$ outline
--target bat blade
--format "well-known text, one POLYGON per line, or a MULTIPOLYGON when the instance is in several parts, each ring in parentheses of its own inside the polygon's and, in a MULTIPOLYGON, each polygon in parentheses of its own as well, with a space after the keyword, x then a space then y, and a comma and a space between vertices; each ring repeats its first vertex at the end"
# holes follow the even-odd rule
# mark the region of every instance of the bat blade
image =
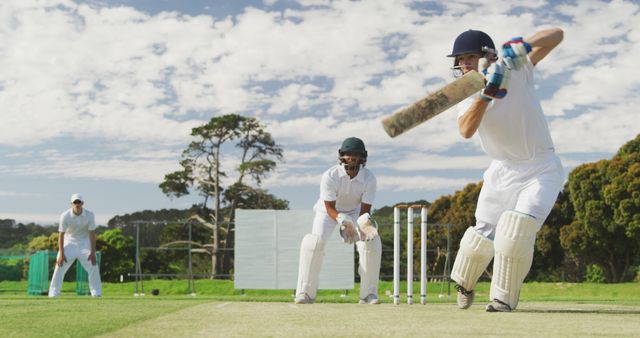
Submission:
POLYGON ((382 123, 383 127, 387 134, 393 138, 426 121, 441 113, 482 89, 485 85, 483 76, 479 73, 475 71, 470 71, 463 76, 448 84, 439 90, 383 119, 382 123))

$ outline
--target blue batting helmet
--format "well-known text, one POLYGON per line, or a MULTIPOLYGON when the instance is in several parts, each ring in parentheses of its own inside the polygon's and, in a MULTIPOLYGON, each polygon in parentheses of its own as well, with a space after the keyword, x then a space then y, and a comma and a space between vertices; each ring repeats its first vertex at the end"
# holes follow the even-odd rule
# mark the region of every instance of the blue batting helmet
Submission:
POLYGON ((452 53, 446 56, 449 57, 456 57, 463 54, 470 53, 479 53, 483 54, 488 52, 496 54, 495 46, 490 36, 482 31, 474 30, 469 30, 460 34, 456 39, 454 43, 452 53))

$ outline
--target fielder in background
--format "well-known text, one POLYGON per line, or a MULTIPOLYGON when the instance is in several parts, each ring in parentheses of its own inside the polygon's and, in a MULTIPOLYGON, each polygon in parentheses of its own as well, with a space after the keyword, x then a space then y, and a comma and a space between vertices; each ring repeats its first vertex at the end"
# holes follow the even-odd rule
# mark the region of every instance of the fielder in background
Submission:
POLYGON ((83 208, 84 200, 80 194, 73 194, 71 197, 71 208, 61 214, 59 226, 58 252, 54 271, 49 290, 49 297, 58 297, 60 294, 64 275, 77 258, 88 274, 90 292, 92 297, 101 297, 102 291, 99 269, 96 259, 96 235, 95 231, 96 227, 94 214, 90 211, 83 208))
POLYGON ((469 309, 474 299, 474 286, 493 257, 494 261, 489 303, 486 307, 487 312, 508 312, 516 309, 522 284, 532 265, 536 234, 551 210, 563 183, 563 169, 554 147, 541 105, 535 94, 533 68, 563 40, 563 31, 559 29, 541 30, 526 40, 518 37, 506 42, 502 46, 502 56, 498 58, 492 39, 481 31, 469 30, 459 35, 455 41, 450 57, 454 57, 454 70, 461 74, 474 70, 484 73, 487 84, 482 91, 458 104, 459 111, 458 122, 460 134, 465 138, 470 138, 478 132, 483 150, 493 159, 483 176, 484 181, 475 213, 476 225, 467 229, 463 236, 450 277, 458 284, 458 306, 462 309, 469 309))
POLYGON ((303 238, 300 250, 299 270, 295 301, 296 304, 310 304, 314 302, 317 293, 319 276, 324 254, 325 244, 337 224, 344 242, 351 245, 355 242, 359 256, 359 273, 361 280, 359 295, 360 304, 379 304, 378 293, 378 284, 381 260, 381 241, 370 217, 371 207, 376 193, 376 178, 366 167, 367 153, 364 142, 360 138, 351 137, 344 140, 339 150, 339 163, 325 171, 321 180, 319 199, 314 207, 315 214, 312 231, 303 238))

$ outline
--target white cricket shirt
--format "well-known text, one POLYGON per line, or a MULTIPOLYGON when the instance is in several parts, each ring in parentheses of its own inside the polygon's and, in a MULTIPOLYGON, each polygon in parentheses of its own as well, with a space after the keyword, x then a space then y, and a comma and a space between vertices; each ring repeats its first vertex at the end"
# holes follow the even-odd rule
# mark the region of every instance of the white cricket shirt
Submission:
POLYGON ((337 164, 323 173, 320 186, 320 196, 314 207, 314 211, 322 211, 327 212, 323 201, 336 201, 336 211, 348 213, 355 210, 361 206, 361 203, 369 204, 373 204, 376 190, 376 179, 372 172, 365 168, 361 168, 355 178, 351 179, 344 168, 341 164, 337 164))
POLYGON ((75 215, 71 208, 61 214, 58 231, 66 233, 64 236, 65 240, 75 241, 89 238, 89 231, 92 231, 96 229, 95 218, 93 213, 84 208, 80 215, 75 215))
MULTIPOLYGON (((526 65, 518 71, 512 71, 507 94, 503 99, 493 100, 488 106, 478 130, 483 150, 492 158, 496 160, 518 163, 535 162, 546 159, 554 151, 554 147, 545 117, 538 99, 535 93, 533 73, 533 66, 528 58, 526 65)), ((471 105, 477 94, 458 104, 458 117, 462 116, 471 105)))

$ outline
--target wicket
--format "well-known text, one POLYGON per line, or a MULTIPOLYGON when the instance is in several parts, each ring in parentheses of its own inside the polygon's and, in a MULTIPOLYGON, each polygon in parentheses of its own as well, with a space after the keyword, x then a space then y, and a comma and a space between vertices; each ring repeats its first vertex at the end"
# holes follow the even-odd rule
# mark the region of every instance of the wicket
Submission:
POLYGON ((413 304, 413 230, 414 208, 421 208, 421 232, 420 267, 421 274, 420 281, 420 304, 426 304, 426 292, 427 268, 426 263, 427 241, 427 205, 396 205, 394 208, 394 255, 393 278, 393 294, 394 304, 398 305, 400 301, 400 237, 401 209, 407 209, 407 304, 413 304))

